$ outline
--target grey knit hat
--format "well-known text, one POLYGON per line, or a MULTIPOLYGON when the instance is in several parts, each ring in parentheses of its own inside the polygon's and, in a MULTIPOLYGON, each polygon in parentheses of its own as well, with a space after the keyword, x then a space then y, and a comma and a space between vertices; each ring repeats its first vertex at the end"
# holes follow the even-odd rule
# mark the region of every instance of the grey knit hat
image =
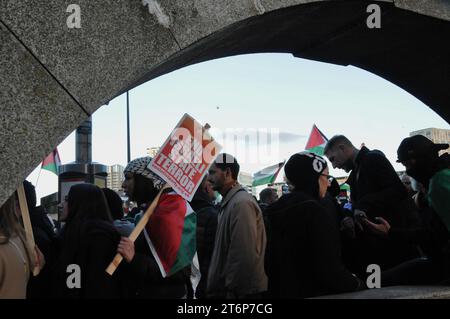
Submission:
POLYGON ((124 171, 124 175, 126 173, 131 173, 141 175, 149 179, 153 182, 154 186, 158 190, 162 188, 165 183, 166 182, 157 175, 151 171, 148 167, 152 160, 152 157, 141 157, 143 158, 138 158, 130 162, 126 167, 124 171))

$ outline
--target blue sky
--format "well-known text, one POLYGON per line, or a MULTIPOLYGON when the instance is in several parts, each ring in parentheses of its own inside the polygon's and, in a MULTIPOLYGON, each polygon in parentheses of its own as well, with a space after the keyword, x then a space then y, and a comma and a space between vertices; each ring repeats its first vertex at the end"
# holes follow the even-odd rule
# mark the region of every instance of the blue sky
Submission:
MULTIPOLYGON (((188 113, 203 124, 208 123, 216 130, 235 129, 276 129, 283 134, 276 151, 260 158, 259 164, 241 160, 242 170, 250 173, 288 158, 294 153, 304 149, 313 123, 329 138, 336 134, 345 134, 357 147, 364 142, 368 147, 382 150, 397 170, 403 167, 396 163, 396 150, 402 139, 412 131, 430 127, 450 129, 449 124, 416 98, 397 86, 369 72, 353 67, 345 67, 296 58, 288 54, 254 54, 225 58, 206 62, 181 69, 148 82, 130 92, 132 158, 145 156, 147 147, 160 146, 184 113, 188 113)), ((108 165, 126 163, 126 98, 123 94, 99 109, 93 116, 93 161, 108 165)), ((38 198, 57 191, 57 177, 48 172, 42 171, 37 186, 38 198)), ((74 133, 58 147, 63 164, 75 161, 74 133)), ((28 178, 32 183, 37 183, 38 167, 28 178)), ((255 146, 250 146, 246 154, 260 155, 255 146)), ((331 174, 342 177, 346 172, 331 169, 331 174)), ((226 152, 235 153, 235 149, 224 144, 226 152)))

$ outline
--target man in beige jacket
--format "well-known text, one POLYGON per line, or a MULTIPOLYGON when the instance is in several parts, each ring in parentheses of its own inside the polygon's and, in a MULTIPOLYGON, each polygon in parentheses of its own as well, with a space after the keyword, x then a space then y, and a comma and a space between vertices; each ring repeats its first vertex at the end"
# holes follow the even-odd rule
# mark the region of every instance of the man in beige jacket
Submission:
POLYGON ((253 298, 262 296, 263 292, 267 290, 267 278, 264 268, 264 257, 266 245, 266 235, 262 213, 256 201, 237 181, 239 170, 239 165, 235 158, 227 154, 220 154, 210 169, 209 178, 214 190, 218 191, 223 197, 219 213, 215 245, 209 271, 207 293, 210 298, 253 298))

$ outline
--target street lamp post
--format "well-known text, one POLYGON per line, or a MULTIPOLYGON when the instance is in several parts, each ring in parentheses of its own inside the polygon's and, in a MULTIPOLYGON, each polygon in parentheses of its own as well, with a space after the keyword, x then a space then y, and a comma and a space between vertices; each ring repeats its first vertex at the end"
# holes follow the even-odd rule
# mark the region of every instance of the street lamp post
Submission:
POLYGON ((128 90, 126 95, 127 97, 127 162, 128 164, 131 160, 131 156, 130 141, 130 121, 129 102, 129 92, 128 90))

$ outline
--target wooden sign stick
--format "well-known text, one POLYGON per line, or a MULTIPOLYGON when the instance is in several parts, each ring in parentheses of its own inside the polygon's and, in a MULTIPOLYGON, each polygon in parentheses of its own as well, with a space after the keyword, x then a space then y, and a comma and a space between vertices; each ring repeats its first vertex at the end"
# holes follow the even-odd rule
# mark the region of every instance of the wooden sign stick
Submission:
MULTIPOLYGON (((146 211, 128 238, 134 242, 135 242, 138 237, 145 227, 156 208, 158 204, 160 197, 165 189, 171 187, 167 184, 165 184, 160 191, 146 211)), ((107 273, 112 276, 123 259, 122 255, 117 254, 106 270, 107 273)))
MULTIPOLYGON (((26 237, 28 244, 32 250, 32 255, 36 261, 36 253, 35 249, 36 245, 35 242, 29 214, 29 211, 26 199, 24 188, 22 184, 17 191, 19 202, 22 217, 26 235, 26 237)), ((32 271, 33 275, 36 276, 40 273, 39 265, 35 265, 32 271)))

